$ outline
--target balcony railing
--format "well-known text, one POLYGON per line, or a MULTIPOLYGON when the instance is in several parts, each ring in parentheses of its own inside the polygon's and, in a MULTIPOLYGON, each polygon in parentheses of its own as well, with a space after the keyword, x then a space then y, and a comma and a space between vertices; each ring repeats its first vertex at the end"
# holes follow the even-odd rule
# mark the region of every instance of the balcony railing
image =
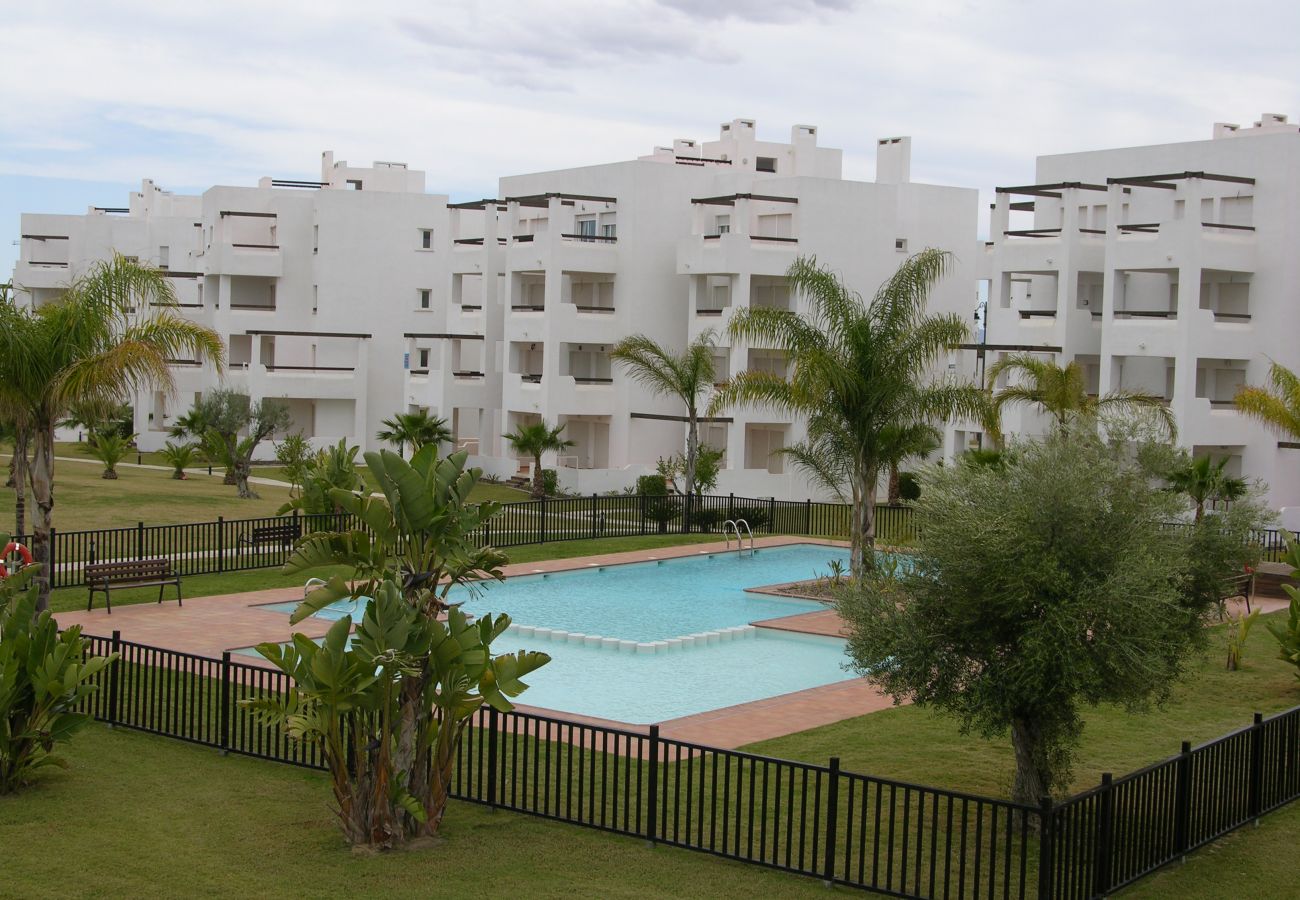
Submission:
POLYGON ((1216 228, 1252 232, 1256 231, 1255 226, 1221 223, 1201 222, 1202 228, 1216 228))
POLYGON ((511 310, 515 312, 541 312, 545 310, 545 304, 518 304, 511 306, 511 310))
POLYGON ((524 383, 541 385, 543 375, 540 374, 521 374, 521 381, 524 383))
POLYGON ((603 306, 583 305, 575 304, 575 308, 579 313, 613 314, 616 308, 612 306, 603 306))
POLYGON ((611 385, 614 380, 612 377, 582 377, 574 376, 575 383, 579 385, 611 385))
POLYGON ((1123 233, 1158 233, 1161 227, 1160 223, 1135 223, 1131 224, 1122 224, 1117 226, 1118 230, 1123 233))
POLYGON ((798 238, 794 237, 786 237, 750 234, 749 236, 752 241, 772 242, 783 243, 798 243, 798 238))
POLYGON ((1174 310, 1114 310, 1114 317, 1117 319, 1140 318, 1163 319, 1177 319, 1177 312, 1174 310))
POLYGON ((584 234, 562 233, 561 238, 568 240, 574 240, 582 242, 592 242, 617 243, 617 236, 612 236, 589 234, 584 234))
POLYGON ((459 370, 452 373, 454 378, 463 380, 480 379, 484 377, 484 373, 481 371, 469 370, 459 370))
POLYGON ((1021 319, 1042 318, 1056 318, 1057 314, 1057 310, 1053 309, 1046 309, 1042 310, 1019 310, 1021 319))
POLYGON ((245 249, 254 249, 279 250, 279 244, 243 243, 231 243, 230 246, 234 248, 245 249))
POLYGON ((354 372, 356 367, 326 366, 277 365, 268 365, 264 367, 269 372, 283 371, 294 372, 354 372))

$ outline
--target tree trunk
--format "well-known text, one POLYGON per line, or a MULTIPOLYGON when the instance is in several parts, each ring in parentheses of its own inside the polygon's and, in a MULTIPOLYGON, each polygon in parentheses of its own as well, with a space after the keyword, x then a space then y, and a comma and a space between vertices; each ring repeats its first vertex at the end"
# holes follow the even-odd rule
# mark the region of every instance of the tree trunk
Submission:
POLYGON ((542 466, 541 455, 539 454, 534 456, 534 463, 532 477, 531 499, 538 500, 545 498, 545 490, 542 466))
POLYGON ((119 476, 115 469, 110 467, 105 469, 101 477, 106 480, 117 480, 119 476))
POLYGON ((37 612, 48 608, 52 567, 52 546, 51 542, 52 514, 54 503, 53 487, 54 427, 52 422, 35 430, 31 476, 33 499, 35 503, 32 548, 35 563, 40 565, 41 569, 34 580, 38 588, 37 612))
POLYGON ((687 451, 684 476, 686 485, 686 493, 693 495, 696 491, 695 476, 699 446, 698 429, 698 412, 692 405, 688 410, 688 420, 687 451))
POLYGON ((879 473, 873 469, 864 475, 859 483, 854 486, 853 490, 850 533, 851 547, 850 569, 854 577, 860 577, 874 568, 876 485, 879 473))
POLYGON ((888 489, 888 504, 893 507, 901 504, 901 494, 899 473, 899 469, 897 463, 891 463, 889 468, 888 489))
POLYGON ((251 466, 249 460, 241 460, 236 463, 234 471, 236 478, 236 483, 238 492, 238 496, 242 499, 257 499, 258 495, 252 490, 249 484, 249 478, 251 474, 251 466))
POLYGON ((1204 501, 1199 499, 1196 503, 1194 522, 1199 523, 1202 521, 1204 512, 1204 501))
POLYGON ((223 478, 223 485, 238 485, 239 483, 236 473, 234 469, 226 468, 223 478))
POLYGON ((1016 771, 1013 786, 1013 802, 1037 806, 1042 798, 1050 796, 1052 776, 1046 760, 1048 750, 1043 744, 1041 732, 1037 724, 1023 718, 1014 718, 1011 730, 1016 766, 1016 771))
POLYGON ((19 428, 14 443, 14 452, 11 462, 15 495, 15 534, 26 537, 26 506, 27 486, 30 476, 28 452, 29 435, 25 429, 19 428))

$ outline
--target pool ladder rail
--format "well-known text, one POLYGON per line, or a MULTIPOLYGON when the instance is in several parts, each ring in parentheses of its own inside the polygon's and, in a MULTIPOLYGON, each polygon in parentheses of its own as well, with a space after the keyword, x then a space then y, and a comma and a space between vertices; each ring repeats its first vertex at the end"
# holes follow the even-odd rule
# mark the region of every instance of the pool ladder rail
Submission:
POLYGON ((734 531, 737 544, 737 554, 744 553, 744 535, 749 537, 749 552, 752 557, 755 550, 755 543, 752 531, 746 519, 729 519, 723 522, 723 531, 727 542, 726 547, 730 551, 731 535, 734 531), (741 530, 742 525, 744 530, 743 536, 741 530))

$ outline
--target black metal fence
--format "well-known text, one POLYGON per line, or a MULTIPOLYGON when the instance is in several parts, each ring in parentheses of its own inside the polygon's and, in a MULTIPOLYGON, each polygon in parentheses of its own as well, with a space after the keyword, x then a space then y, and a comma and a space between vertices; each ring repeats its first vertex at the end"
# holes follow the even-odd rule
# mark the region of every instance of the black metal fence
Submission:
MULTIPOLYGON (((641 730, 610 727, 522 712, 483 711, 468 729, 456 761, 452 794, 458 799, 646 839, 895 896, 930 898, 1099 898, 1300 796, 1300 706, 1193 749, 1184 743, 1181 754, 1057 803, 1030 807, 999 799, 843 771, 835 757, 822 766, 665 738, 656 726, 641 730)), ((98 675, 101 690, 87 699, 84 710, 102 721, 246 755, 313 768, 325 768, 315 748, 289 740, 279 725, 265 723, 239 704, 249 697, 286 694, 293 686, 288 676, 227 654, 215 659, 124 641, 116 631, 111 638, 89 637, 91 654, 120 653, 123 659, 98 675)))
MULTIPOLYGON (((755 535, 792 534, 841 538, 848 535, 851 508, 843 504, 708 495, 694 496, 593 495, 507 503, 483 526, 478 537, 482 543, 504 548, 555 541, 701 532, 722 535, 723 522, 744 518, 755 535)), ((355 528, 361 525, 349 515, 297 515, 288 516, 236 519, 175 525, 151 525, 141 522, 129 527, 52 532, 51 585, 58 588, 83 585, 83 569, 88 562, 166 557, 181 577, 281 567, 289 558, 297 537, 315 531, 355 528)), ((905 543, 914 537, 910 507, 877 506, 876 525, 878 538, 886 543, 905 543)))
MULTIPOLYGON (((744 519, 755 535, 789 534, 845 539, 850 531, 852 509, 849 504, 742 497, 734 495, 652 496, 623 494, 557 498, 507 503, 480 529, 479 542, 503 548, 557 541, 688 533, 721 533, 726 520, 744 519)), ((300 515, 237 519, 174 525, 148 525, 142 522, 130 527, 52 532, 51 584, 56 588, 82 585, 82 569, 88 562, 167 557, 181 577, 280 567, 287 561, 297 537, 313 531, 355 528, 361 525, 348 515, 300 515)), ((911 506, 877 505, 875 515, 876 539, 886 544, 908 544, 916 538, 916 527, 911 506)), ((1300 541, 1300 533, 1269 529, 1253 532, 1250 540, 1260 548, 1262 561, 1278 562, 1285 552, 1284 533, 1300 541)), ((1183 523, 1170 523, 1170 527, 1191 527, 1183 523)))

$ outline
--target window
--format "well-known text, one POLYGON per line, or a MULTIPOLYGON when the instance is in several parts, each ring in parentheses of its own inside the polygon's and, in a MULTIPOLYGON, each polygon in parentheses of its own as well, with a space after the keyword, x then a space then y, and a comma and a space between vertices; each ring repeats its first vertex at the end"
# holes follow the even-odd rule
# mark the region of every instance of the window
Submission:
POLYGON ((313 225, 313 252, 314 254, 318 253, 319 247, 319 225, 313 225))
POLYGON ((432 249, 433 233, 432 229, 421 229, 420 231, 421 249, 428 250, 432 249))
POLYGON ((777 162, 776 158, 770 157, 763 157, 761 156, 756 158, 755 169, 760 172, 775 173, 777 170, 777 162))
POLYGON ((899 252, 906 252, 907 248, 907 240, 904 238, 895 238, 895 250, 899 252))
POLYGON ((717 215, 715 218, 715 229, 718 235, 730 233, 730 215, 717 215))
POLYGON ((166 245, 159 246, 159 268, 168 270, 170 262, 170 248, 166 245))
POLYGON ((318 285, 313 285, 313 307, 312 312, 315 316, 318 312, 318 292, 319 290, 318 285))
POLYGON ((430 352, 429 348, 418 348, 418 368, 423 369, 428 369, 430 362, 430 352))
POLYGON ((422 310, 427 310, 431 309, 431 289, 419 289, 419 308, 422 310))
POLYGON ((579 218, 576 223, 578 227, 578 234, 583 237, 596 237, 596 232, 597 222, 594 216, 579 218))
POLYGON ((346 181, 347 190, 361 191, 363 187, 362 180, 352 180, 350 179, 346 181))

